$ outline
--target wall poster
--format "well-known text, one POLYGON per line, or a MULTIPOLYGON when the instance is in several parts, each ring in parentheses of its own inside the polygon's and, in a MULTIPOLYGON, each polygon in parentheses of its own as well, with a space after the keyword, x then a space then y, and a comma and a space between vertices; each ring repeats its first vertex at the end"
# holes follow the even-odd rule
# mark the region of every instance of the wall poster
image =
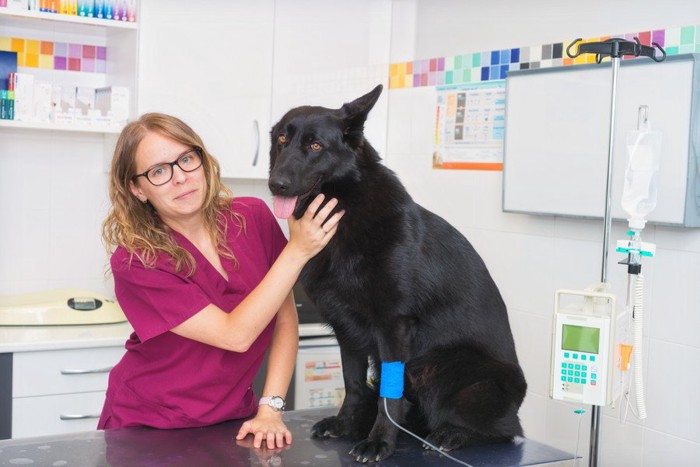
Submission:
POLYGON ((503 153, 505 114, 505 79, 481 83, 438 86, 436 90, 437 96, 435 135, 435 149, 433 153, 433 169, 487 170, 503 170, 503 153))

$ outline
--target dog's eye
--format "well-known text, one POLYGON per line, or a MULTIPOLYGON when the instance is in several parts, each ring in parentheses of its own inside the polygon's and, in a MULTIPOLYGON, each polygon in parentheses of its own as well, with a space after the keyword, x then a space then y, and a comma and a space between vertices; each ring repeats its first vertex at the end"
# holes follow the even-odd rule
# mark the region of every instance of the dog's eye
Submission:
POLYGON ((322 148, 320 144, 318 143, 312 143, 311 146, 310 146, 313 151, 320 151, 322 148))
POLYGON ((287 140, 286 136, 282 134, 280 134, 277 139, 280 144, 286 144, 287 140))

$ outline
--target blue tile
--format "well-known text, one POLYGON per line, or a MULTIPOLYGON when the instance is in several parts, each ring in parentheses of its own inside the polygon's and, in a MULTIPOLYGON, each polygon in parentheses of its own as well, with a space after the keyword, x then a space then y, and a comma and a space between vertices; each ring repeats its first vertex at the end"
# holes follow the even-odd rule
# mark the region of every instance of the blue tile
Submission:
POLYGON ((500 75, 499 79, 505 79, 507 76, 507 72, 509 68, 509 65, 505 64, 507 65, 501 65, 500 68, 500 75))
POLYGON ((481 80, 483 81, 487 81, 489 78, 489 67, 485 66, 481 68, 481 80))
POLYGON ((512 63, 516 63, 520 61, 520 50, 519 48, 515 48, 511 50, 511 58, 510 62, 512 63))
POLYGON ((510 63, 510 51, 509 49, 507 50, 502 50, 500 53, 500 62, 498 63, 503 64, 510 63))
POLYGON ((500 63, 500 52, 498 51, 492 51, 491 54, 491 59, 490 64, 492 65, 496 65, 500 63))

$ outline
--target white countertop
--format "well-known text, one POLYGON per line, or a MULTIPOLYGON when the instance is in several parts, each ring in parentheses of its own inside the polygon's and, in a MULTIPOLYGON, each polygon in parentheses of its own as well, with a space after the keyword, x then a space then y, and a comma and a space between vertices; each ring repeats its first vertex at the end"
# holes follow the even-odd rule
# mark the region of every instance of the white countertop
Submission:
POLYGON ((72 349, 99 347, 123 346, 133 330, 128 321, 114 324, 62 326, 0 326, 0 353, 8 353, 47 350, 72 349))
MULTIPOLYGON (((46 350, 73 349, 97 347, 123 346, 133 330, 128 321, 114 324, 59 326, 0 326, 0 353, 8 353, 46 350)), ((325 325, 317 324, 301 324, 300 329, 300 338, 323 336, 332 336, 332 330, 325 325)))

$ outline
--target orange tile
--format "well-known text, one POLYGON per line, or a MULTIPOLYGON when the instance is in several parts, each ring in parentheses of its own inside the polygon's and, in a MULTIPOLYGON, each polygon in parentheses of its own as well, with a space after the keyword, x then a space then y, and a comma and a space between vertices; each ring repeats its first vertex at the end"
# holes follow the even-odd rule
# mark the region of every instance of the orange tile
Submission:
POLYGON ((11 41, 11 51, 14 51, 19 53, 24 52, 25 48, 25 40, 20 38, 12 38, 11 41))
POLYGON ((40 53, 46 55, 53 55, 54 51, 54 43, 49 41, 41 41, 40 49, 40 53))
POLYGON ((407 62, 406 65, 406 74, 412 74, 413 72, 413 62, 407 62))

